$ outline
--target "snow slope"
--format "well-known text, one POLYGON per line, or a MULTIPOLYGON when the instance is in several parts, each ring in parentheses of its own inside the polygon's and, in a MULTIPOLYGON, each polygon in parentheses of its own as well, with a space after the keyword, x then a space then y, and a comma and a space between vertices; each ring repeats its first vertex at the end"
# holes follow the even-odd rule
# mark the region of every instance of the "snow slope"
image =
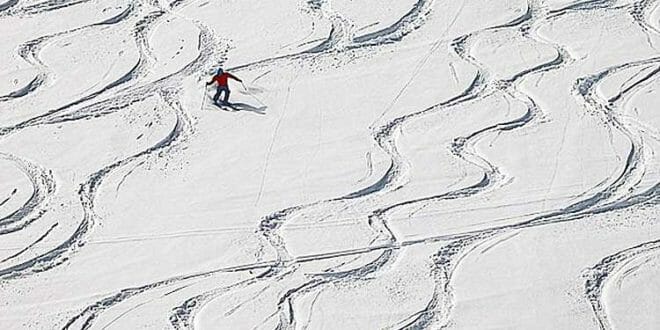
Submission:
POLYGON ((251 0, 8 0, 0 5, 0 262, 0 329, 378 329, 592 329, 655 329, 660 325, 657 306, 660 302, 660 115, 656 108, 660 101, 660 6, 656 0, 455 0, 307 0, 285 1, 251 0), (225 111, 211 104, 212 89, 203 85, 220 65, 246 82, 231 84, 235 110, 225 111))

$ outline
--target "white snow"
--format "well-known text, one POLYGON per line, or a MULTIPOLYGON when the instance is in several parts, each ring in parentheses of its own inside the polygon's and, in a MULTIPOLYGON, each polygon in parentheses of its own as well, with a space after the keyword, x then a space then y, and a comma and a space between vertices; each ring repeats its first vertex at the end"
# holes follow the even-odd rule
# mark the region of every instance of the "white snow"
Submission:
POLYGON ((0 4, 0 277, 0 329, 422 329, 590 329, 657 329, 660 263, 660 125, 658 84, 660 75, 660 6, 656 0, 514 0, 500 1, 472 0, 299 0, 293 1, 233 0, 9 0, 0 4), (233 110, 212 105, 213 88, 204 86, 219 66, 244 80, 231 82, 233 110))

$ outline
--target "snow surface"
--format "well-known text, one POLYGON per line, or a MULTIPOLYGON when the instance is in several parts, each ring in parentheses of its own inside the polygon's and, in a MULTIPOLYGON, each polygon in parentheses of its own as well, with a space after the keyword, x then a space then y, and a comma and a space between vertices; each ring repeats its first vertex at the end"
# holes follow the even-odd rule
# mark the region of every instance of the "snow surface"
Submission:
POLYGON ((656 329, 660 327, 660 112, 660 7, 657 0, 454 0, 174 0, 5 0, 0 11, 0 329, 423 329, 455 328, 460 329, 656 329), (231 82, 234 109, 221 109, 211 104, 212 89, 203 86, 220 65, 246 82, 231 82))

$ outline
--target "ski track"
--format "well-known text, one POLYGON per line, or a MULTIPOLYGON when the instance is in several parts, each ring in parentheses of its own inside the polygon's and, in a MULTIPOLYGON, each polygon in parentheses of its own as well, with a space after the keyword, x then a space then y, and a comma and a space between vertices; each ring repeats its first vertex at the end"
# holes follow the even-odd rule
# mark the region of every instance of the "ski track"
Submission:
MULTIPOLYGON (((571 65, 573 59, 562 45, 541 38, 534 32, 542 23, 579 11, 622 9, 615 0, 595 0, 579 2, 557 10, 550 10, 539 0, 530 0, 524 14, 510 22, 470 33, 452 40, 451 48, 458 57, 476 68, 477 72, 471 85, 459 95, 431 107, 390 120, 373 129, 373 140, 390 159, 390 167, 376 183, 340 197, 287 208, 263 217, 255 233, 276 250, 276 259, 166 279, 139 287, 124 289, 89 306, 67 323, 64 328, 89 328, 102 312, 139 294, 189 280, 209 277, 218 273, 262 269, 262 274, 229 286, 219 287, 192 297, 173 309, 169 319, 173 327, 193 329, 195 315, 205 304, 232 290, 245 288, 261 281, 279 281, 297 271, 298 265, 307 262, 380 251, 380 255, 363 266, 345 271, 326 270, 311 276, 308 282, 283 292, 275 307, 279 322, 278 329, 296 328, 297 322, 292 302, 298 297, 315 292, 316 298, 324 285, 374 279, 397 259, 399 249, 412 245, 443 241, 450 242, 431 257, 431 276, 436 283, 432 298, 424 309, 401 321, 395 327, 415 329, 447 326, 455 298, 451 288, 452 276, 462 260, 478 247, 497 238, 525 228, 572 220, 656 201, 659 184, 645 191, 632 193, 645 173, 644 161, 648 156, 641 137, 643 129, 621 119, 616 110, 626 98, 660 72, 660 66, 608 100, 601 100, 594 88, 610 74, 644 65, 660 63, 659 57, 622 64, 579 79, 573 87, 574 93, 586 108, 601 115, 606 123, 630 140, 630 152, 621 174, 602 190, 564 208, 541 215, 520 223, 477 231, 411 241, 400 241, 388 225, 388 215, 401 208, 468 197, 494 190, 508 182, 503 170, 475 151, 474 146, 484 136, 519 129, 542 121, 543 113, 534 100, 517 88, 517 83, 526 77, 571 65), (289 253, 279 230, 287 219, 320 209, 329 208, 325 213, 329 214, 358 203, 372 203, 377 197, 405 187, 411 164, 397 149, 397 140, 404 125, 431 113, 481 100, 497 93, 526 105, 528 111, 519 118, 489 126, 454 140, 451 150, 456 157, 483 170, 483 179, 476 184, 445 193, 378 207, 366 215, 367 222, 375 234, 377 243, 366 248, 295 257, 289 253), (507 79, 496 79, 488 69, 470 54, 471 41, 483 33, 494 33, 507 29, 515 29, 528 39, 553 46, 557 52, 556 59, 524 70, 507 79)), ((199 22, 194 22, 200 29, 199 56, 179 71, 153 82, 139 83, 154 61, 147 41, 150 27, 184 3, 177 0, 162 8, 148 13, 136 21, 133 32, 140 56, 133 69, 118 79, 79 99, 18 124, 0 129, 0 137, 34 126, 56 124, 114 113, 153 96, 176 114, 177 122, 168 136, 150 148, 109 165, 92 174, 80 186, 78 193, 84 214, 76 231, 56 248, 26 262, 0 270, 0 279, 20 279, 62 264, 87 243, 88 237, 98 219, 94 209, 98 189, 106 178, 118 169, 172 152, 195 132, 192 121, 178 101, 178 85, 182 78, 202 72, 218 61, 226 49, 212 32, 199 22), (113 92, 102 101, 96 99, 113 92)), ((340 53, 365 47, 378 47, 399 41, 423 25, 432 9, 434 0, 419 0, 412 9, 392 25, 372 33, 356 36, 354 24, 332 9, 329 1, 309 1, 312 11, 331 22, 331 30, 327 39, 308 50, 295 54, 270 58, 229 69, 237 71, 272 65, 281 61, 308 60, 329 53, 340 53)), ((20 167, 33 184, 33 194, 25 205, 0 221, 0 235, 22 229, 38 219, 47 211, 48 201, 55 191, 55 182, 50 172, 15 156, 2 154, 20 167)), ((0 102, 12 102, 35 94, 49 82, 52 74, 39 56, 39 49, 56 38, 91 28, 119 24, 138 16, 135 2, 121 13, 101 22, 45 36, 29 41, 20 47, 19 54, 25 61, 39 69, 40 73, 25 86, 0 98, 0 102)), ((585 293, 602 328, 607 329, 609 325, 602 299, 602 292, 609 277, 630 262, 656 250, 660 243, 651 241, 606 257, 590 270, 585 285, 585 293)), ((33 15, 87 2, 54 0, 23 6, 11 0, 0 5, 0 16, 33 15)), ((657 5, 655 1, 642 0, 626 8, 651 42, 651 34, 658 34, 658 29, 647 21, 647 15, 657 5)), ((15 255, 2 260, 0 264, 26 251, 44 239, 58 224, 54 223, 42 236, 15 255)))
MULTIPOLYGON (((386 181, 392 181, 397 169, 395 165, 392 166, 384 178, 375 185, 352 194, 332 200, 313 203, 309 205, 298 206, 279 211, 264 217, 261 221, 259 231, 268 243, 277 250, 278 261, 272 272, 269 272, 270 276, 277 276, 280 272, 282 267, 281 263, 283 258, 290 259, 289 255, 282 238, 276 232, 283 222, 286 217, 300 210, 330 202, 348 200, 368 195, 376 191, 380 191, 390 185, 386 181)), ((338 16, 333 13, 333 28, 327 40, 323 42, 321 46, 312 51, 306 51, 302 53, 278 58, 268 59, 232 69, 235 71, 253 66, 262 65, 267 62, 284 59, 291 59, 305 54, 316 53, 325 53, 337 51, 342 51, 339 47, 344 42, 337 42, 338 35, 342 38, 345 38, 343 34, 338 34, 335 27, 334 22, 338 16)), ((186 320, 184 324, 192 324, 192 317, 185 314, 186 308, 180 306, 174 309, 175 313, 171 318, 173 325, 178 324, 177 320, 181 319, 186 320)), ((398 39, 409 33, 417 27, 411 29, 411 23, 407 22, 404 24, 398 22, 394 25, 401 29, 408 29, 408 31, 398 34, 398 39)), ((373 36, 380 38, 397 32, 397 29, 387 29, 387 32, 383 32, 373 36)), ((409 19, 419 14, 416 4, 411 13, 405 15, 409 19)), ((210 295, 203 295, 206 301, 210 301, 215 296, 212 292, 210 295)), ((157 287, 148 285, 146 290, 157 287)), ((415 24, 420 24, 420 20, 413 20, 415 24)), ((321 4, 318 10, 321 10, 325 4, 321 4)), ((426 3, 426 1, 421 1, 418 5, 426 3)), ((359 43, 359 47, 366 46, 359 43)), ((69 120, 81 119, 77 117, 69 120)), ((89 322, 96 318, 92 317, 89 322)), ((217 293, 219 290, 212 290, 217 293)), ((346 22, 339 22, 343 24, 346 22)), ((351 47, 344 47, 347 49, 351 47)))
POLYGON ((641 27, 645 34, 647 43, 655 50, 652 40, 652 35, 660 35, 660 30, 655 26, 649 23, 648 16, 651 11, 656 8, 658 4, 657 0, 644 0, 634 3, 630 10, 630 14, 637 24, 641 27))
MULTIPOLYGON (((400 161, 400 156, 395 150, 394 142, 386 145, 384 137, 392 134, 396 126, 408 118, 404 117, 385 126, 376 134, 376 138, 380 145, 393 159, 391 167, 378 183, 348 196, 349 199, 382 190, 394 181, 393 178, 398 178, 397 173, 401 172, 401 167, 404 162, 400 161)), ((288 255, 281 238, 273 235, 273 229, 277 228, 283 217, 301 209, 303 207, 295 207, 274 214, 264 219, 261 227, 267 239, 278 251, 278 261, 282 255, 288 255)), ((531 112, 534 108, 530 107, 528 113, 520 119, 477 132, 470 137, 475 137, 484 132, 496 129, 507 130, 521 126, 532 118, 531 112)), ((284 311, 283 304, 291 305, 290 298, 294 293, 312 286, 316 287, 324 281, 313 280, 299 288, 291 290, 280 299, 278 310, 284 311)), ((385 251, 378 259, 364 268, 372 268, 373 264, 379 265, 375 269, 382 267, 391 257, 393 251, 385 251), (386 262, 378 262, 382 258, 386 262)), ((371 216, 369 223, 374 224, 373 219, 377 219, 380 225, 380 232, 388 231, 390 240, 395 241, 394 236, 380 216, 371 216)), ((288 314, 280 315, 280 326, 290 325, 294 323, 292 310, 288 309, 288 314)), ((488 173, 497 173, 496 169, 488 163, 491 171, 486 171, 485 179, 475 187, 476 189, 487 186, 490 180, 488 173)), ((514 81, 524 75, 544 68, 543 66, 539 68, 533 68, 513 78, 508 82, 514 81)), ((468 91, 480 85, 481 77, 477 77, 468 91)), ((456 43, 459 56, 461 47, 467 37, 456 43)), ((520 23, 514 23, 496 28, 503 28, 514 27, 520 23)), ((562 59, 545 65, 546 68, 560 63, 562 59)), ((360 268, 351 272, 358 274, 364 269, 360 268)), ((464 190, 458 190, 457 195, 465 194, 464 190)), ((463 143, 457 143, 456 149, 460 149, 463 143)), ((466 95, 472 98, 471 94, 467 91, 466 95)), ((345 272, 341 277, 347 277, 345 272)), ((431 111, 427 109, 423 113, 431 111)), ((471 61, 476 64, 475 60, 471 61)))
MULTIPOLYGON (((90 175, 86 181, 80 185, 78 196, 83 209, 83 217, 77 228, 67 240, 51 250, 22 263, 0 270, 0 280, 21 279, 33 274, 48 270, 65 262, 78 250, 86 244, 87 237, 93 228, 98 218, 94 211, 94 204, 98 188, 106 177, 118 169, 153 156, 161 157, 167 152, 173 151, 194 132, 192 120, 183 108, 177 98, 180 81, 185 77, 199 72, 213 63, 217 63, 218 55, 224 54, 224 49, 210 30, 199 22, 194 22, 200 30, 199 41, 199 54, 195 60, 176 72, 154 82, 150 82, 134 88, 127 89, 115 96, 68 113, 60 113, 71 105, 49 112, 13 126, 0 129, 0 135, 5 136, 31 126, 55 124, 111 114, 150 97, 159 97, 176 115, 176 123, 169 135, 155 145, 134 155, 109 165, 90 175)), ((40 205, 46 191, 52 193, 53 187, 49 186, 45 188, 38 186, 36 177, 30 176, 35 186, 35 193, 26 206, 2 220, 2 230, 9 233, 18 229, 9 227, 22 219, 27 218, 19 229, 23 228, 43 214, 42 210, 37 217, 27 217, 40 205)), ((134 37, 144 53, 148 53, 147 34, 151 25, 165 13, 158 12, 149 15, 137 23, 134 37)), ((42 63, 38 58, 38 48, 42 41, 53 37, 48 36, 29 43, 27 47, 22 47, 22 54, 30 54, 37 63, 42 63)), ((126 12, 97 24, 114 24, 129 16, 126 12)), ((98 97, 101 93, 97 92, 73 103, 77 104, 98 97)), ((54 185, 50 176, 45 179, 48 185, 54 185)), ((80 29, 75 29, 62 34, 74 32, 80 29)), ((117 86, 122 83, 114 82, 112 86, 117 86)), ((125 83, 128 79, 120 79, 125 83)))
POLYGON ((8 197, 6 197, 1 203, 0 201, 0 206, 2 206, 11 200, 16 193, 18 192, 18 188, 14 188, 11 193, 10 193, 8 197))
MULTIPOLYGON (((405 184, 406 176, 409 166, 396 149, 396 136, 404 122, 433 112, 441 108, 458 104, 489 95, 490 91, 484 87, 488 74, 477 61, 464 52, 464 43, 470 35, 456 39, 454 46, 458 55, 478 67, 479 71, 474 81, 464 93, 446 102, 422 111, 394 119, 374 131, 374 139, 381 149, 391 157, 391 164, 389 169, 383 177, 375 184, 344 197, 351 199, 394 190, 398 189, 405 184)), ((358 280, 383 270, 396 259, 396 250, 385 250, 379 257, 366 265, 349 271, 325 273, 317 276, 299 287, 288 290, 279 300, 277 307, 279 315, 279 329, 295 328, 296 322, 293 309, 293 301, 294 297, 308 293, 324 284, 358 280)), ((498 169, 481 157, 474 155, 487 165, 480 165, 478 161, 467 161, 485 169, 484 179, 475 186, 457 190, 442 196, 435 196, 436 199, 450 199, 474 195, 490 186, 491 182, 502 181, 498 169)), ((465 141, 492 130, 509 130, 522 126, 534 118, 538 109, 530 99, 525 102, 530 104, 528 113, 519 119, 483 129, 462 140, 459 146, 455 147, 455 153, 460 157, 465 141)), ((388 244, 396 244, 397 239, 388 226, 384 214, 394 209, 400 205, 395 205, 388 208, 374 211, 368 218, 368 224, 380 237, 384 237, 388 244)), ((504 89, 524 75, 532 72, 549 69, 562 63, 563 59, 560 52, 557 60, 530 69, 504 82, 494 82, 495 86, 504 89)), ((267 231, 266 235, 278 252, 278 261, 283 254, 288 256, 281 237, 272 240, 272 231, 267 231)), ((282 222, 281 218, 300 209, 286 210, 271 219, 267 219, 270 225, 273 219, 282 222)), ((519 24, 510 24, 493 28, 494 29, 515 27, 519 24)), ((373 38, 380 38, 383 34, 375 34, 373 38)), ((269 229, 277 226, 269 225, 269 229)))
POLYGON ((30 179, 32 186, 32 194, 25 204, 10 214, 0 219, 0 236, 18 231, 23 229, 43 216, 48 211, 48 203, 55 192, 56 186, 52 173, 48 170, 28 161, 9 154, 0 153, 0 158, 11 161, 30 179))
MULTIPOLYGON (((321 54, 331 52, 339 52, 360 47, 379 45, 388 43, 384 41, 368 43, 376 39, 393 41, 392 34, 397 36, 395 40, 399 40, 418 26, 424 20, 419 17, 427 15, 430 1, 419 1, 409 13, 391 27, 371 35, 367 38, 353 38, 353 24, 331 9, 328 1, 310 1, 312 11, 320 13, 324 17, 329 17, 332 23, 332 27, 329 37, 319 45, 309 50, 295 55, 269 59, 238 67, 233 70, 249 68, 277 60, 294 58, 307 54, 321 54), (425 13, 421 11, 420 7, 428 7, 425 13)), ((392 144, 385 146, 383 135, 375 137, 382 149, 392 157, 391 167, 383 177, 374 185, 342 197, 284 209, 262 218, 258 230, 268 243, 275 249, 277 257, 277 266, 270 272, 270 276, 279 276, 283 272, 291 274, 298 268, 294 265, 292 270, 282 270, 285 266, 283 259, 292 259, 283 238, 279 235, 278 230, 287 219, 297 213, 318 206, 324 206, 329 203, 344 202, 367 197, 374 194, 398 189, 403 184, 396 182, 402 179, 407 166, 392 144)), ((278 328, 287 328, 295 323, 291 302, 292 297, 304 288, 310 289, 328 281, 326 280, 312 280, 309 284, 305 284, 299 288, 294 288, 285 293, 279 300, 277 307, 279 318, 278 328)), ((367 265, 352 271, 339 274, 331 274, 331 278, 340 278, 344 279, 370 273, 382 267, 389 261, 393 251, 384 251, 382 255, 367 265)), ((389 242, 395 242, 396 239, 385 223, 378 221, 374 222, 370 216, 369 221, 370 227, 380 234, 386 235, 389 242)), ((186 320, 185 324, 191 329, 194 322, 194 314, 185 314, 185 304, 176 308, 175 320, 181 317, 186 320)), ((200 309, 204 303, 208 303, 224 290, 214 290, 207 294, 203 294, 204 301, 195 300, 195 306, 199 306, 195 311, 200 309)))
MULTIPOLYGON (((163 16, 164 11, 155 11, 148 14, 136 21, 134 28, 134 37, 139 53, 138 61, 131 70, 116 80, 109 83, 100 89, 72 102, 48 111, 44 114, 29 119, 11 127, 0 128, 0 134, 5 135, 19 129, 41 124, 49 118, 80 104, 98 97, 107 92, 131 83, 147 72, 152 60, 151 53, 147 40, 147 36, 150 27, 156 23, 157 19, 163 16)), ((130 3, 124 11, 115 16, 93 24, 39 37, 24 43, 18 48, 18 54, 28 63, 38 68, 40 72, 29 85, 21 89, 19 93, 15 92, 6 97, 5 100, 20 98, 30 95, 34 95, 38 88, 47 84, 55 74, 51 72, 46 64, 40 59, 39 54, 42 48, 58 38, 71 35, 92 28, 107 28, 108 26, 120 24, 137 15, 136 11, 137 3, 130 3)))
MULTIPOLYGON (((652 59, 635 63, 629 63, 611 68, 594 75, 579 79, 574 87, 575 92, 587 106, 603 113, 607 122, 628 137, 631 143, 631 149, 623 171, 617 179, 604 189, 590 197, 575 203, 561 210, 549 213, 518 224, 487 229, 457 240, 443 248, 435 257, 433 262, 434 266, 432 273, 436 281, 436 290, 441 289, 443 294, 435 292, 427 307, 404 321, 408 322, 402 328, 416 329, 427 328, 432 324, 438 327, 444 327, 448 325, 454 298, 451 283, 452 276, 461 260, 479 244, 489 238, 523 228, 582 218, 590 215, 618 210, 653 200, 657 192, 657 185, 649 190, 631 196, 627 194, 639 183, 644 172, 644 158, 641 154, 643 147, 643 142, 639 136, 639 131, 633 131, 621 123, 614 112, 614 102, 618 100, 627 92, 656 74, 655 70, 607 102, 597 99, 594 86, 609 74, 622 69, 656 61, 652 59)), ((548 12, 549 18, 558 17, 572 10, 603 9, 602 4, 591 6, 573 6, 557 11, 548 12)), ((519 23, 535 15, 528 13, 514 24, 519 23)), ((556 45, 560 55, 569 55, 556 45)), ((518 77, 529 73, 524 71, 518 77)), ((534 4, 531 1, 528 10, 534 4)))
POLYGON ((643 257, 657 254, 660 247, 660 240, 654 240, 624 250, 608 256, 604 258, 584 273, 585 282, 584 287, 586 297, 590 303, 600 329, 612 329, 611 321, 606 312, 606 307, 603 298, 603 293, 609 283, 615 280, 622 281, 631 273, 628 270, 634 271, 634 268, 639 266, 639 262, 644 262, 643 257))
POLYGON ((175 111, 177 121, 173 129, 168 136, 150 148, 134 155, 109 165, 90 175, 86 181, 80 186, 78 193, 83 210, 83 218, 75 231, 69 238, 53 249, 23 263, 0 270, 0 279, 19 279, 35 273, 46 271, 67 261, 71 255, 84 246, 88 235, 98 220, 98 217, 94 210, 94 204, 98 190, 104 179, 111 173, 117 169, 150 156, 156 155, 174 147, 191 134, 191 122, 181 107, 171 96, 166 94, 163 97, 175 111))

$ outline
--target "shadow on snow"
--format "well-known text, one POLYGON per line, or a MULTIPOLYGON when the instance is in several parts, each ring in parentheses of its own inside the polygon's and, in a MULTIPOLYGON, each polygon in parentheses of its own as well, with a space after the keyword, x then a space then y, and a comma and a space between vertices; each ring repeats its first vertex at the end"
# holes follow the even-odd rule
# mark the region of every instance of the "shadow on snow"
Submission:
POLYGON ((228 107, 236 111, 247 111, 254 112, 260 114, 266 114, 265 110, 267 109, 267 106, 265 106, 257 107, 246 103, 242 103, 238 102, 236 103, 229 103, 224 105, 224 107, 228 107))

